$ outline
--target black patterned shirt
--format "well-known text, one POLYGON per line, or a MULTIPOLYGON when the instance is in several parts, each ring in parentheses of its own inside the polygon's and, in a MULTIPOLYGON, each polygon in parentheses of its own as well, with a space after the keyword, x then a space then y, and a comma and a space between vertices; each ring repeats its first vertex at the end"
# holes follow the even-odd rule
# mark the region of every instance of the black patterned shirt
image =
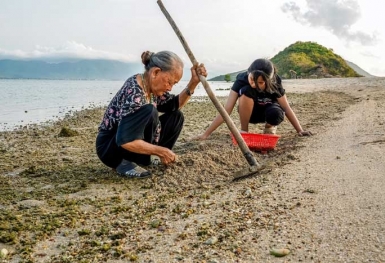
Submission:
MULTIPOLYGON (((109 131, 117 129, 120 122, 124 117, 135 112, 139 109, 144 105, 148 104, 145 94, 143 90, 137 82, 136 78, 138 74, 128 78, 122 87, 112 99, 108 106, 106 110, 102 121, 99 127, 99 131, 109 131)), ((161 112, 173 111, 177 109, 179 105, 178 101, 178 97, 166 91, 162 96, 154 97, 153 105, 161 112)), ((156 130, 160 133, 160 123, 157 125, 159 126, 156 130)))

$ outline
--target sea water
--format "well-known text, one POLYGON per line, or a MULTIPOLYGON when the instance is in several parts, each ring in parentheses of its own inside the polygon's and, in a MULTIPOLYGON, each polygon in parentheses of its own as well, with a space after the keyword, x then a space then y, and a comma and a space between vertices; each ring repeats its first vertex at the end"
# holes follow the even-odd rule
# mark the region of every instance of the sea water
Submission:
MULTIPOLYGON (((122 86, 124 81, 79 80, 47 80, 13 79, 0 79, 0 131, 11 130, 32 124, 39 124, 44 122, 57 120, 72 112, 88 108, 102 106, 106 106, 117 92, 122 86)), ((227 96, 232 83, 222 82, 209 82, 211 88, 216 96, 227 96)), ((208 96, 202 84, 199 84, 194 93, 192 99, 203 96, 208 96)), ((172 93, 177 94, 183 90, 189 81, 181 81, 173 87, 172 93)))

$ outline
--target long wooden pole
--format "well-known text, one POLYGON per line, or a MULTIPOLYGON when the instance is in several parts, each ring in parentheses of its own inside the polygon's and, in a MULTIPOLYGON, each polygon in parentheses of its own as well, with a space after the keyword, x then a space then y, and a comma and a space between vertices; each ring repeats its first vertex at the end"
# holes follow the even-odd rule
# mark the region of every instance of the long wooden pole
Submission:
MULTIPOLYGON (((240 148, 246 159, 251 166, 256 166, 261 167, 258 163, 250 150, 243 139, 240 133, 233 122, 229 115, 224 108, 220 103, 211 89, 205 77, 201 75, 199 75, 200 80, 204 87, 209 97, 224 120, 230 130, 234 136, 240 148)), ((161 0, 156 0, 161 10, 162 11, 172 27, 182 44, 192 63, 194 64, 198 63, 196 59, 179 29, 164 6, 161 0)))

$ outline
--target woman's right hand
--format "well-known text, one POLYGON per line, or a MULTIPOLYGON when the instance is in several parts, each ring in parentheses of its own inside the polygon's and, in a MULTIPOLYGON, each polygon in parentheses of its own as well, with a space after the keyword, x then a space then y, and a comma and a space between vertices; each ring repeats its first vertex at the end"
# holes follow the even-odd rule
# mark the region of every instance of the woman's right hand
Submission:
POLYGON ((298 132, 298 135, 301 136, 311 136, 314 134, 312 132, 308 131, 302 131, 298 132))
POLYGON ((176 154, 174 152, 167 148, 163 147, 161 147, 161 149, 158 155, 160 159, 163 164, 168 165, 176 161, 176 154))

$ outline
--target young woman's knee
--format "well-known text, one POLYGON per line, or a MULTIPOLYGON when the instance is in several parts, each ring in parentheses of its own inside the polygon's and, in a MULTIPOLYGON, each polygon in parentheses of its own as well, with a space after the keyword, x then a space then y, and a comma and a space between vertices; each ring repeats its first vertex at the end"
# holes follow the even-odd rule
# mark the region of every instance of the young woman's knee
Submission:
POLYGON ((268 108, 265 113, 266 121, 269 124, 276 126, 283 122, 285 116, 284 112, 282 108, 278 106, 272 106, 268 108))
POLYGON ((239 101, 239 105, 254 105, 254 100, 252 98, 248 97, 245 95, 241 95, 238 100, 239 101))
POLYGON ((238 108, 237 106, 238 113, 243 110, 252 110, 254 106, 254 100, 244 95, 241 95, 238 100, 238 108))

